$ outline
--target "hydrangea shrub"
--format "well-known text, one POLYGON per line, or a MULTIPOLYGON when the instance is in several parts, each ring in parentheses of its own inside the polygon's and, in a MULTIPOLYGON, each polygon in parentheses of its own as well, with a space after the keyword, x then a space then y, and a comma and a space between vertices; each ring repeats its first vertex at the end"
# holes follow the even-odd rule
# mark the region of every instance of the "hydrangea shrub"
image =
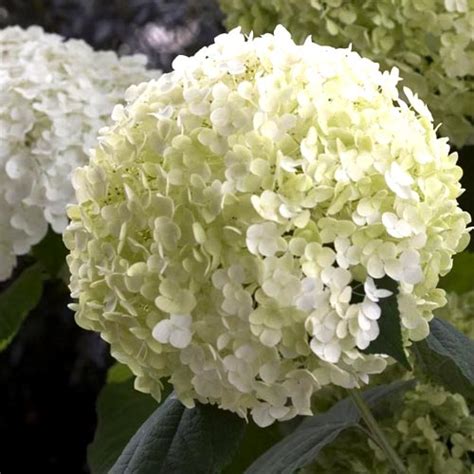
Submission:
MULTIPOLYGON (((403 403, 387 416, 379 418, 381 427, 392 445, 404 460, 408 472, 415 474, 462 474, 471 472, 472 462, 471 456, 474 451, 474 416, 464 398, 458 394, 453 394, 440 387, 425 384, 421 384, 405 394, 403 403)), ((317 473, 330 474, 361 473, 388 474, 392 472, 392 467, 379 447, 371 439, 367 439, 362 432, 354 430, 345 433, 331 445, 323 451, 315 465, 304 470, 305 474, 317 473)))
POLYGON ((76 315, 78 325, 102 333, 116 359, 128 365, 136 376, 135 387, 160 399, 163 378, 172 384, 179 399, 189 408, 197 401, 216 404, 245 418, 249 413, 260 427, 301 414, 311 414, 311 395, 329 383, 348 388, 367 384, 370 375, 384 371, 388 356, 363 352, 379 336, 380 301, 392 294, 385 286, 386 279, 395 282, 404 344, 427 337, 432 311, 445 303, 444 291, 436 287, 439 277, 450 270, 453 254, 467 245, 469 216, 458 207, 461 171, 445 139, 437 138, 428 107, 407 89, 408 103, 397 95, 398 70, 381 73, 379 65, 349 50, 320 46, 310 41, 298 46, 282 26, 272 34, 247 38, 237 29, 216 38, 214 44, 189 57, 177 57, 171 73, 127 90, 127 106, 118 105, 113 112, 114 124, 103 131, 89 165, 76 171, 73 180, 79 204, 69 207, 70 224, 65 234, 76 315))
POLYGON ((49 223, 55 232, 61 233, 67 225, 66 205, 75 198, 70 176, 75 167, 87 164, 87 150, 95 145, 98 130, 106 124, 116 103, 122 101, 124 92, 130 85, 147 80, 157 74, 145 69, 146 57, 138 55, 120 58, 113 52, 96 52, 81 40, 65 40, 58 35, 45 33, 39 26, 26 29, 10 27, 0 31, 0 280, 8 279, 16 261, 16 256, 25 254, 45 236, 49 223))
POLYGON ((257 35, 271 30, 281 22, 291 31, 297 41, 303 41, 309 34, 319 43, 339 47, 346 47, 351 44, 355 50, 364 56, 379 62, 384 69, 399 68, 405 84, 418 94, 429 106, 435 118, 435 124, 442 123, 441 132, 449 136, 456 145, 461 146, 466 142, 474 143, 474 42, 474 0, 468 0, 370 0, 366 1, 320 0, 305 1, 293 0, 220 0, 221 7, 227 15, 227 25, 231 27, 241 25, 246 33, 253 30, 257 35))

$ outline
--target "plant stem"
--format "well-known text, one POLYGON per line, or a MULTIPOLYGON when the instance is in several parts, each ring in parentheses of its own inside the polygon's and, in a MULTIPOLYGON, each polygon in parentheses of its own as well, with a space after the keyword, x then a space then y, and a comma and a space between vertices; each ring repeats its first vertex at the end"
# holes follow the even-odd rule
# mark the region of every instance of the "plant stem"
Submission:
POLYGON ((407 474, 407 471, 398 455, 392 447, 377 422, 365 401, 358 390, 348 390, 353 401, 370 431, 397 473, 398 474, 407 474))

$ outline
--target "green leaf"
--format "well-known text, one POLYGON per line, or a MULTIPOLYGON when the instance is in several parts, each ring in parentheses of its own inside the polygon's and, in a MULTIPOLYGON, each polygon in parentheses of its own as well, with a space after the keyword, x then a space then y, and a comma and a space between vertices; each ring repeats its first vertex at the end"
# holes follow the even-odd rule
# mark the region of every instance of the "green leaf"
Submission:
POLYGON ((133 377, 133 373, 131 371, 128 366, 117 362, 108 369, 107 376, 107 383, 120 383, 125 381, 133 377))
POLYGON ((223 469, 230 461, 237 449, 245 427, 245 421, 229 411, 221 410, 211 405, 198 405, 192 409, 186 409, 172 394, 148 419, 135 434, 111 470, 111 474, 133 473, 140 474, 198 474, 221 473, 223 469))
POLYGON ((234 456, 231 463, 224 471, 225 474, 241 474, 261 455, 275 444, 282 439, 283 435, 281 434, 279 429, 281 424, 277 422, 270 426, 265 428, 258 427, 251 419, 246 425, 244 435, 238 450, 238 455, 234 456))
MULTIPOLYGON (((252 464, 245 474, 292 474, 301 468, 314 462, 321 450, 333 441, 345 430, 358 427, 361 417, 356 407, 349 397, 336 404, 326 413, 309 418, 304 421, 288 436, 274 446, 252 464)), ((373 407, 384 401, 413 387, 415 381, 398 381, 391 384, 379 386, 365 391, 362 395, 368 404, 373 407)))
POLYGON ((67 254, 67 250, 63 242, 61 235, 57 234, 50 228, 46 236, 38 244, 33 247, 32 252, 33 256, 37 259, 52 278, 56 277, 65 263, 65 259, 67 254))
POLYGON ((452 270, 444 277, 440 281, 440 287, 449 292, 454 292, 461 294, 474 290, 474 253, 466 252, 462 252, 454 257, 452 270))
POLYGON ((130 377, 126 377, 128 367, 121 364, 116 364, 109 370, 108 379, 109 383, 106 384, 99 395, 97 406, 98 424, 93 442, 89 445, 87 454, 88 462, 92 474, 107 474, 111 468, 130 439, 141 425, 158 406, 157 402, 150 396, 137 391, 133 387, 133 379, 130 371, 130 377))
POLYGON ((446 321, 435 317, 430 323, 430 333, 427 338, 414 344, 413 349, 417 359, 425 375, 434 382, 442 385, 451 392, 456 392, 470 399, 474 399, 474 341, 467 337, 446 321))
POLYGON ((404 350, 401 328, 400 315, 397 299, 398 289, 398 283, 387 277, 380 280, 376 280, 377 287, 389 290, 393 293, 390 297, 382 298, 378 303, 381 309, 381 315, 378 321, 380 332, 379 336, 373 341, 369 345, 363 352, 371 354, 385 354, 392 357, 404 366, 408 370, 412 370, 404 350))
POLYGON ((5 349, 20 329, 22 323, 31 310, 35 308, 39 302, 41 298, 43 287, 43 275, 40 266, 35 264, 22 272, 19 277, 4 290, 0 295, 0 351, 5 349))

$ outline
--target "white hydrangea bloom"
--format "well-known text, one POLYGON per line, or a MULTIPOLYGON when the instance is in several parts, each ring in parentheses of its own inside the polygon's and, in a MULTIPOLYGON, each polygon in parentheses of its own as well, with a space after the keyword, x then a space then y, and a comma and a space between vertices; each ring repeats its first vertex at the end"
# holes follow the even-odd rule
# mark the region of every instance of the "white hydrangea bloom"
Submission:
POLYGON ((16 261, 16 256, 24 254, 45 235, 49 223, 55 232, 61 233, 67 225, 66 204, 73 201, 75 195, 69 175, 76 167, 86 164, 88 150, 96 144, 97 131, 105 125, 116 103, 123 100, 124 91, 132 84, 146 80, 157 75, 145 69, 146 58, 142 56, 118 57, 114 52, 95 52, 84 41, 74 40, 65 41, 60 36, 46 33, 39 27, 31 27, 25 30, 15 26, 0 30, 0 281, 9 277, 16 261))
POLYGON ((467 245, 469 216, 458 207, 460 169, 445 140, 439 138, 421 104, 411 109, 397 96, 397 71, 382 74, 376 64, 351 51, 320 46, 308 40, 304 45, 296 46, 288 32, 279 26, 274 34, 245 38, 238 29, 216 38, 215 43, 189 58, 177 57, 172 72, 139 87, 102 136, 88 166, 76 171, 74 178, 79 204, 69 207, 71 223, 65 234, 71 278, 77 321, 82 327, 101 332, 117 359, 129 365, 137 377, 136 388, 160 397, 162 379, 169 379, 183 404, 215 403, 244 417, 250 414, 260 426, 311 412, 310 398, 322 385, 333 384, 349 388, 368 383, 370 374, 384 371, 388 356, 364 354, 363 350, 380 334, 381 300, 392 295, 381 279, 387 277, 395 281, 405 343, 427 336, 433 309, 444 305, 444 292, 437 288, 438 278, 450 270, 453 254, 467 245))

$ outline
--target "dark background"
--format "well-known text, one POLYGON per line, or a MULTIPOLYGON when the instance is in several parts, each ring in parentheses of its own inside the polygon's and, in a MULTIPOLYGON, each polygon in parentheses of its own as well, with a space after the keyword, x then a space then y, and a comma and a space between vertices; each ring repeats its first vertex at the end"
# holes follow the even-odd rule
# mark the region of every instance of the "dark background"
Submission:
MULTIPOLYGON (((67 287, 53 282, 46 286, 41 303, 28 318, 19 334, 9 348, 0 355, 0 474, 35 472, 76 474, 89 472, 86 465, 86 447, 93 437, 96 422, 95 403, 97 395, 104 382, 106 370, 112 362, 106 346, 96 334, 83 331, 75 324, 72 313, 65 307, 69 301, 67 287)), ((212 42, 214 36, 223 31, 222 18, 213 0, 0 0, 0 27, 16 24, 25 27, 32 24, 42 25, 46 31, 59 33, 67 37, 82 38, 97 49, 114 49, 124 54, 140 52, 148 56, 152 67, 169 70, 173 58, 178 54, 192 54, 201 47, 212 42)), ((460 164, 465 169, 464 186, 471 188, 460 199, 463 208, 474 214, 474 147, 465 147, 461 152, 460 164)), ((20 261, 18 272, 23 267, 20 261)))

